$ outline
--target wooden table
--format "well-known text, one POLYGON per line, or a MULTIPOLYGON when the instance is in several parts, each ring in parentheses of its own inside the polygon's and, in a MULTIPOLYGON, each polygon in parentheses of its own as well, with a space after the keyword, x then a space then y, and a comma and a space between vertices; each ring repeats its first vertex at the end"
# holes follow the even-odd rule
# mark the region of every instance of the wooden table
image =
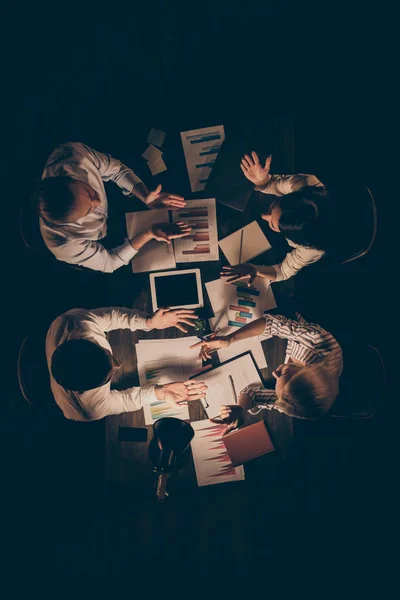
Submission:
MULTIPOLYGON (((152 436, 152 426, 148 426, 148 443, 118 442, 118 426, 145 427, 143 410, 106 418, 106 503, 116 508, 118 515, 107 533, 117 544, 126 536, 135 540, 138 561, 146 557, 173 560, 183 560, 188 549, 200 559, 208 556, 206 561, 210 568, 213 561, 226 554, 238 564, 245 557, 253 556, 262 542, 261 531, 274 510, 289 510, 295 503, 293 465, 297 463, 293 420, 275 411, 263 411, 252 420, 265 419, 276 450, 247 464, 245 468, 246 481, 228 483, 198 488, 192 458, 186 467, 177 473, 168 484, 169 496, 164 504, 157 503, 155 488, 156 480, 148 454, 148 446, 152 436), (259 525, 261 538, 257 533, 259 525)), ((116 358, 123 365, 116 375, 114 386, 124 388, 139 384, 136 365, 135 343, 140 339, 180 337, 185 335, 173 328, 165 331, 137 332, 122 330, 111 332, 109 338, 116 358)), ((151 304, 148 273, 125 279, 124 292, 126 299, 125 305, 151 313, 151 304)), ((245 212, 241 213, 217 204, 217 215, 219 239, 252 221, 257 215, 255 203, 251 201, 245 212)), ((278 235, 273 233, 264 222, 258 221, 267 233, 273 248, 253 261, 262 264, 272 264, 282 259, 287 250, 286 242, 278 235)), ((284 340, 274 339, 263 342, 268 365, 262 372, 264 378, 271 378, 272 370, 283 361, 286 344, 284 340)), ((222 255, 222 262, 191 265, 179 264, 180 269, 196 266, 201 268, 203 284, 219 277, 220 267, 228 262, 222 255)), ((272 287, 278 306, 292 291, 291 282, 281 282, 272 287)), ((201 403, 196 401, 189 404, 190 420, 194 421, 207 418, 201 403)), ((212 316, 205 292, 204 316, 212 316)), ((214 354, 213 363, 218 365, 218 356, 214 354)))

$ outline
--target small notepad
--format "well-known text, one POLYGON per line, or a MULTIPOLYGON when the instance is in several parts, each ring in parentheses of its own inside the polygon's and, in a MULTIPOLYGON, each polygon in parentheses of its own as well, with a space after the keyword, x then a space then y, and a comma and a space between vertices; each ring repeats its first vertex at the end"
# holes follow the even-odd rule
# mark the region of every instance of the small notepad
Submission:
POLYGON ((271 248, 270 244, 257 222, 254 221, 223 239, 219 241, 219 245, 230 264, 234 265, 247 262, 271 248), (241 259, 240 258, 241 232, 243 232, 241 259))

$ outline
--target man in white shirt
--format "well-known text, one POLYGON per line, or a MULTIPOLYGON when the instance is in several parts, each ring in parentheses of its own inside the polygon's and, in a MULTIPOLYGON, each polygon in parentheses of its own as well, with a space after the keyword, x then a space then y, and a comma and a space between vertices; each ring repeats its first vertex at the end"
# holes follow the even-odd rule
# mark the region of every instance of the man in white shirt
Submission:
POLYGON ((134 172, 119 161, 108 155, 99 152, 82 143, 72 142, 58 146, 49 157, 42 175, 42 183, 38 198, 40 229, 45 244, 58 260, 100 271, 109 273, 127 264, 135 256, 142 246, 152 239, 169 243, 171 239, 189 234, 190 228, 182 222, 172 225, 168 223, 156 225, 113 249, 107 249, 98 242, 107 235, 108 205, 104 182, 113 181, 120 187, 124 195, 135 196, 144 202, 150 208, 168 208, 172 210, 183 207, 186 203, 182 197, 161 192, 160 184, 154 192, 149 192, 144 184, 134 172))
POLYGON ((111 390, 111 380, 115 373, 121 366, 113 356, 111 347, 106 336, 107 332, 117 329, 143 330, 162 329, 174 326, 186 333, 185 324, 190 326, 197 317, 192 309, 160 309, 151 316, 130 309, 110 307, 91 310, 79 309, 71 309, 54 320, 49 329, 46 338, 46 355, 50 376, 51 388, 56 402, 67 419, 82 421, 98 420, 108 415, 140 410, 144 402, 162 400, 174 405, 184 401, 200 399, 204 397, 207 386, 201 381, 176 382, 163 385, 150 385, 122 390, 111 390))
POLYGON ((284 233, 288 245, 295 249, 288 253, 281 263, 270 266, 253 265, 249 263, 227 267, 223 267, 221 277, 225 278, 227 283, 243 280, 250 285, 257 276, 267 279, 272 282, 286 280, 297 274, 300 269, 317 261, 324 256, 327 230, 329 206, 329 198, 324 186, 314 175, 303 174, 287 175, 273 175, 269 173, 272 156, 268 156, 263 167, 256 153, 252 151, 251 155, 245 154, 240 165, 245 177, 255 184, 254 190, 277 196, 270 206, 268 212, 262 214, 262 218, 267 221, 272 231, 284 233))

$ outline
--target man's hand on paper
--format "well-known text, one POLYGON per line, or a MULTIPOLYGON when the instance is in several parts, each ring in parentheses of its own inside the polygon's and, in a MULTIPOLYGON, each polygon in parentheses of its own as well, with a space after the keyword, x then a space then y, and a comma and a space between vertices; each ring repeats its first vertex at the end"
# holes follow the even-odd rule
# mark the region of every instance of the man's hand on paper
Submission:
POLYGON ((156 224, 152 226, 151 230, 154 237, 157 241, 164 241, 170 244, 172 239, 180 238, 189 235, 191 227, 183 222, 178 222, 174 224, 165 223, 167 224, 156 224))
POLYGON ((183 382, 175 382, 162 385, 155 385, 155 394, 157 399, 168 402, 173 406, 178 406, 180 403, 189 401, 202 399, 205 397, 207 386, 204 382, 195 380, 190 380, 183 382))
POLYGON ((228 425, 224 431, 223 435, 225 435, 234 429, 238 428, 243 423, 244 419, 244 411, 242 407, 238 405, 222 405, 220 408, 220 413, 217 419, 223 421, 228 425))
POLYGON ((172 210, 176 210, 185 206, 186 206, 186 202, 183 197, 176 195, 170 194, 166 192, 162 192, 162 186, 158 185, 156 189, 148 194, 145 199, 145 203, 152 209, 165 208, 172 210))
POLYGON ((186 309, 181 309, 159 308, 152 316, 147 318, 146 323, 149 328, 154 329, 165 329, 174 326, 186 334, 187 330, 182 324, 186 324, 190 326, 194 325, 193 321, 194 321, 199 317, 194 312, 194 310, 186 309))
POLYGON ((220 274, 221 279, 225 279, 225 283, 233 283, 237 281, 242 281, 245 285, 249 286, 253 283, 257 276, 257 267, 249 263, 243 263, 238 265, 230 266, 223 266, 223 270, 220 274))
POLYGON ((194 348, 200 347, 200 351, 199 355, 203 360, 207 360, 211 357, 211 353, 216 350, 222 348, 228 347, 230 343, 229 336, 215 336, 212 340, 208 341, 201 341, 189 347, 194 348))
POLYGON ((245 154, 242 158, 240 166, 246 178, 257 186, 266 185, 271 178, 271 176, 269 173, 272 156, 273 155, 269 155, 266 160, 264 166, 262 166, 259 160, 258 156, 256 152, 252 151, 251 155, 245 154))

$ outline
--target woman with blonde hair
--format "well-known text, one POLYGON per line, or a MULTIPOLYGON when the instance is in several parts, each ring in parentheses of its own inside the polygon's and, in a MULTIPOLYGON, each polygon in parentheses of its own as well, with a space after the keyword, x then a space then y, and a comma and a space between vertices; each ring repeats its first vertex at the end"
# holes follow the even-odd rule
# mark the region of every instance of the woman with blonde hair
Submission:
POLYGON ((329 411, 337 396, 339 380, 343 367, 342 351, 338 342, 331 334, 318 325, 306 322, 300 314, 296 315, 297 320, 293 320, 281 315, 266 314, 261 318, 246 325, 226 336, 215 337, 211 340, 193 345, 200 347, 200 356, 204 359, 210 358, 212 352, 220 348, 224 348, 237 341, 257 336, 261 339, 266 339, 276 336, 288 340, 285 361, 272 372, 276 380, 275 390, 260 388, 249 386, 242 390, 237 405, 221 406, 220 418, 226 422, 228 431, 240 425, 243 421, 245 411, 249 410, 259 405, 263 408, 277 410, 289 416, 306 419, 315 419, 329 411))

